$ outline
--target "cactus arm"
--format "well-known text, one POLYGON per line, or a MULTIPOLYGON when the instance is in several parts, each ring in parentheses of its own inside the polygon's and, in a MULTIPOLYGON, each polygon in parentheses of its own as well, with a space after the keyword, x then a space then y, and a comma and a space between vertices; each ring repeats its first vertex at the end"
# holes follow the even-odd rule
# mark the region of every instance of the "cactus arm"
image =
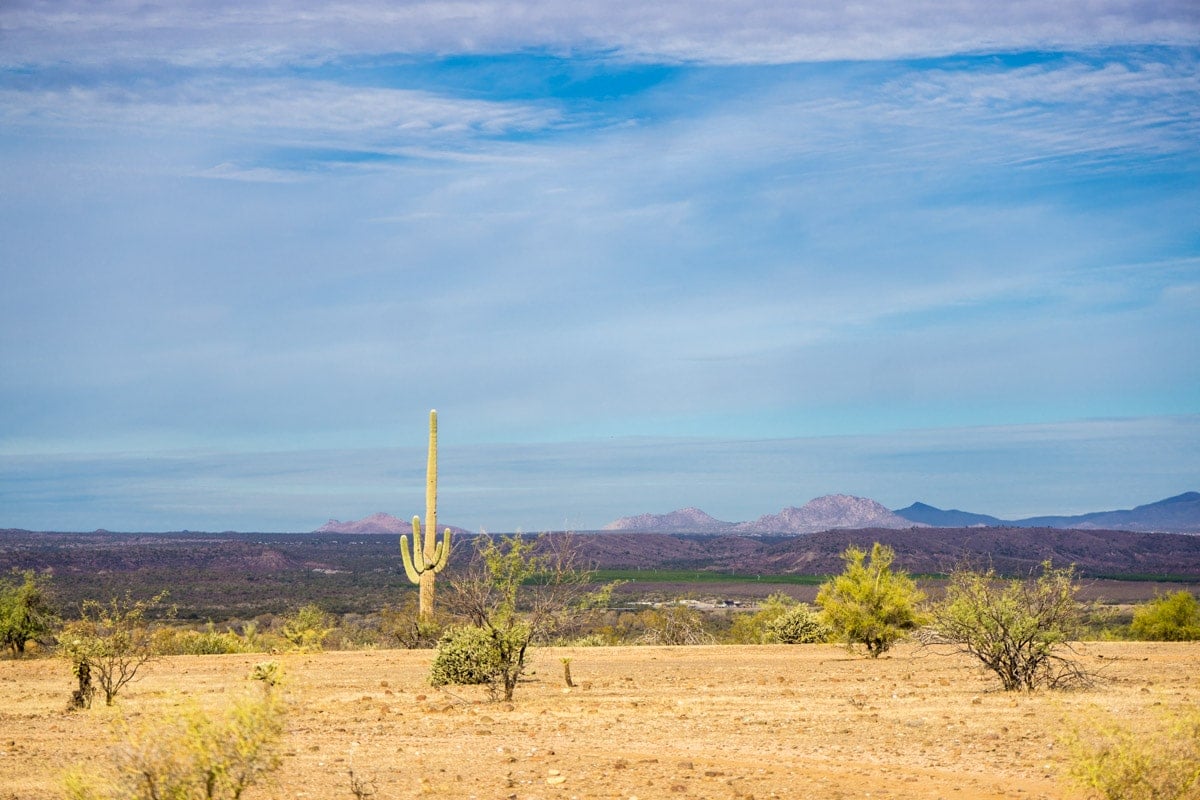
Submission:
POLYGON ((400 538, 400 547, 405 573, 410 582, 415 584, 420 582, 420 573, 415 569, 408 545, 408 539, 407 535, 402 534, 400 538))
POLYGON ((412 521, 413 533, 413 548, 412 552, 413 560, 417 573, 420 574, 426 571, 427 565, 425 541, 430 534, 427 526, 424 536, 422 534, 419 516, 414 516, 412 521))
POLYGON ((430 563, 429 569, 436 573, 441 572, 448 564, 451 545, 451 532, 448 527, 444 531, 442 540, 437 544, 433 560, 430 563))

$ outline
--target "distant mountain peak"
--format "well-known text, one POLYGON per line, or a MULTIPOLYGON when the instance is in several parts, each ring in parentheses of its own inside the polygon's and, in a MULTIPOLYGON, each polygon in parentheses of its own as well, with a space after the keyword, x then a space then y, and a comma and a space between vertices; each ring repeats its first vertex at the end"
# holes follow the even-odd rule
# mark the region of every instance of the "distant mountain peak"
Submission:
POLYGON ((1004 521, 992 516, 961 511, 956 509, 944 510, 922 502, 915 502, 906 508, 895 510, 895 514, 914 523, 936 527, 971 527, 1003 525, 1004 521))
POLYGON ((739 532, 756 533, 780 533, 803 534, 835 529, 886 528, 911 528, 914 523, 895 514, 881 504, 871 499, 842 494, 833 494, 814 498, 801 507, 787 507, 777 514, 765 515, 754 521, 739 524, 736 528, 739 532))
MULTIPOLYGON (((366 534, 403 534, 412 532, 412 524, 411 519, 403 520, 383 512, 377 512, 361 519, 344 522, 332 518, 325 524, 312 532, 317 533, 366 534)), ((445 525, 439 521, 438 526, 439 532, 449 527, 454 534, 471 534, 468 530, 452 525, 445 525)))
POLYGON ((411 532, 411 522, 402 520, 384 512, 377 512, 361 519, 343 522, 336 519, 331 519, 325 524, 316 530, 315 533, 400 533, 411 532))
POLYGON ((722 532, 730 530, 734 524, 716 519, 698 508, 690 507, 663 514, 653 514, 649 513, 628 517, 623 517, 605 526, 603 530, 640 531, 648 531, 668 533, 689 533, 722 532))

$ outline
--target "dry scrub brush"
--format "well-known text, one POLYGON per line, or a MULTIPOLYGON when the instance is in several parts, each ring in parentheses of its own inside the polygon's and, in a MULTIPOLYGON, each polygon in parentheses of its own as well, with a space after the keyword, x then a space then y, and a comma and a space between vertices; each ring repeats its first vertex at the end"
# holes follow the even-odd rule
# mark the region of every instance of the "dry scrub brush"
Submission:
POLYGON ((82 603, 80 619, 67 624, 59 636, 60 654, 71 662, 76 675, 88 671, 104 693, 106 705, 112 705, 121 689, 136 678, 142 667, 158 658, 148 618, 149 612, 161 604, 167 595, 165 591, 148 600, 133 600, 129 593, 122 598, 113 598, 107 603, 89 599, 82 603))
POLYGON ((1093 717, 1076 724, 1063 739, 1068 755, 1068 776, 1092 796, 1106 800, 1195 800, 1200 797, 1200 708, 1193 706, 1152 720, 1143 719, 1135 725, 1118 722, 1110 717, 1093 717))
POLYGON ((214 715, 195 706, 138 724, 119 723, 120 744, 115 748, 111 767, 103 773, 77 767, 63 778, 67 800, 238 800, 249 787, 280 766, 279 741, 283 732, 284 704, 274 689, 279 677, 277 666, 257 665, 255 677, 262 682, 262 689, 238 700, 214 715))

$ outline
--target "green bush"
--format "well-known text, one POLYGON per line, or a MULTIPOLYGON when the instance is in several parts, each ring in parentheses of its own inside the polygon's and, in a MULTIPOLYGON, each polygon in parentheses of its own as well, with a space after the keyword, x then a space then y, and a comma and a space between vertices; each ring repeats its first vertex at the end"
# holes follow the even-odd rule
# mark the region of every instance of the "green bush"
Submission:
POLYGON ((773 593, 766 598, 753 613, 738 613, 731 623, 726 640, 735 644, 764 644, 772 641, 768 628, 771 624, 797 606, 797 601, 784 593, 773 593))
POLYGON ((817 643, 827 641, 831 633, 830 628, 814 613, 806 606, 798 605, 771 620, 765 627, 766 641, 770 643, 791 644, 817 643))
POLYGON ((52 640, 52 630, 60 623, 51 601, 48 573, 38 574, 31 570, 20 572, 13 570, 13 579, 0 579, 0 646, 9 649, 14 657, 24 655, 29 641, 44 643, 52 640))
POLYGON ((438 643, 430 674, 430 682, 432 686, 453 685, 470 685, 491 684, 498 676, 502 667, 500 651, 489 630, 476 626, 456 626, 447 630, 438 643))
POLYGON ((1158 597, 1135 610, 1130 627, 1131 636, 1136 639, 1152 641, 1183 641, 1200 640, 1200 603, 1189 591, 1181 590, 1172 594, 1158 597))
POLYGON ((318 652, 323 650, 326 638, 336 627, 328 614, 315 604, 309 604, 302 607, 284 621, 280 633, 294 649, 306 652, 318 652))
POLYGON ((283 682, 283 669, 281 665, 278 661, 266 661, 254 665, 248 679, 255 681, 260 681, 268 691, 275 688, 283 682))
POLYGON ((1133 723, 1091 719, 1081 723, 1064 737, 1068 759, 1068 777, 1096 797, 1106 800, 1193 800, 1200 796, 1200 708, 1190 707, 1147 724, 1143 717, 1134 728, 1133 723))
POLYGON ((217 655, 250 652, 245 641, 232 630, 217 631, 214 624, 210 623, 201 631, 183 628, 163 627, 155 630, 152 636, 153 648, 159 655, 217 655))
POLYGON ((890 569, 896 555, 891 548, 875 542, 870 555, 852 545, 842 554, 846 566, 844 572, 820 586, 817 600, 831 629, 848 647, 863 645, 870 657, 877 658, 923 622, 923 616, 917 609, 925 596, 905 572, 890 569))

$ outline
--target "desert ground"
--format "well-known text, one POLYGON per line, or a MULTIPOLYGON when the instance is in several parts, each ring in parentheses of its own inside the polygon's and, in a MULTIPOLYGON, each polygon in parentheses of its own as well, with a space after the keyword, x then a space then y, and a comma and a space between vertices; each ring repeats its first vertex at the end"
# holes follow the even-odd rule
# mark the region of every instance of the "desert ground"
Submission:
POLYGON ((833 645, 657 647, 538 649, 512 704, 490 701, 483 687, 429 688, 426 677, 433 652, 388 650, 276 655, 181 656, 155 662, 119 696, 116 707, 66 712, 72 681, 67 663, 53 658, 0 661, 0 800, 42 800, 59 796, 63 770, 80 763, 101 764, 110 758, 115 718, 155 719, 193 703, 215 708, 253 687, 247 677, 253 665, 271 657, 284 665, 289 708, 282 769, 244 798, 352 798, 350 769, 377 798, 512 798, 516 799, 635 798, 1083 798, 1063 777, 1062 730, 1110 714, 1124 720, 1151 719, 1162 710, 1200 701, 1200 645, 1114 642, 1081 644, 1081 659, 1103 675, 1094 690, 1005 694, 995 680, 961 656, 938 654, 907 644, 873 662, 833 645), (568 657, 576 688, 565 687, 563 659, 568 657))

